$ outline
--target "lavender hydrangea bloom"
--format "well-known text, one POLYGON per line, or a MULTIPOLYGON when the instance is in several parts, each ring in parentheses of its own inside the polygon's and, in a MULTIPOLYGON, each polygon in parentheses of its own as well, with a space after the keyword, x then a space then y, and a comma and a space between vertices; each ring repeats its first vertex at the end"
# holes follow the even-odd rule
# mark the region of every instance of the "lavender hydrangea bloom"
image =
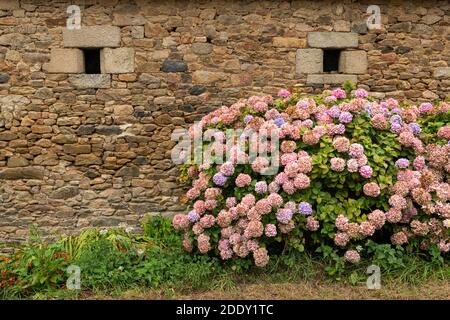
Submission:
POLYGON ((400 115, 396 114, 394 115, 390 118, 390 123, 393 124, 395 123, 400 124, 402 123, 402 119, 400 115))
POLYGON ((276 212, 276 217, 279 222, 283 224, 288 224, 292 218, 293 214, 293 213, 290 209, 286 209, 284 208, 282 209, 278 209, 277 214, 276 212))
POLYGON ((339 121, 344 124, 350 123, 351 122, 353 117, 351 113, 349 112, 342 112, 339 117, 339 121))
POLYGON ((338 106, 335 106, 331 107, 328 111, 327 109, 327 114, 333 118, 339 118, 339 117, 341 113, 340 108, 338 106))
POLYGON ((345 126, 343 124, 339 124, 335 126, 335 132, 337 135, 341 135, 345 133, 345 126))
POLYGON ((419 124, 415 123, 411 123, 408 125, 411 130, 412 130, 414 134, 419 134, 421 132, 421 128, 419 124))
POLYGON ((220 186, 224 186, 227 180, 227 177, 221 173, 219 172, 220 173, 216 173, 213 177, 213 181, 216 185, 220 186))
POLYGON ((394 108, 390 111, 393 113, 401 115, 403 112, 400 108, 394 108))
POLYGON ((283 118, 279 117, 280 118, 276 118, 274 121, 275 124, 279 127, 281 127, 285 122, 283 118))
POLYGON ((312 211, 312 206, 307 202, 301 202, 298 207, 299 208, 299 212, 303 215, 311 215, 313 210, 312 211))
POLYGON ((432 110, 433 109, 433 105, 431 103, 427 102, 426 103, 422 103, 419 107, 419 112, 421 113, 425 113, 432 110))
POLYGON ((395 162, 395 166, 398 168, 403 169, 405 169, 409 167, 409 160, 405 158, 401 158, 399 159, 395 162))
POLYGON ((402 129, 402 128, 401 124, 397 123, 392 123, 391 126, 390 131, 394 133, 400 133, 402 129))
POLYGON ((255 118, 251 115, 248 115, 244 117, 244 122, 248 123, 249 122, 255 118))
POLYGON ((200 215, 194 210, 193 210, 188 213, 188 217, 189 221, 194 223, 195 222, 199 220, 200 219, 200 215))
POLYGON ((261 194, 266 193, 268 188, 267 183, 264 181, 260 181, 255 184, 255 192, 261 194))

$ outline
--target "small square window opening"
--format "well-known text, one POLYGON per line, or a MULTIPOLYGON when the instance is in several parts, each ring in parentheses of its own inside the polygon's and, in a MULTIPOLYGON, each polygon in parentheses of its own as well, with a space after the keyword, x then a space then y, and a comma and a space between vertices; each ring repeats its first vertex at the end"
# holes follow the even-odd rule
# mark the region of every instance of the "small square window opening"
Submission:
POLYGON ((323 55, 323 72, 338 72, 339 66, 339 59, 341 50, 331 49, 329 50, 324 50, 323 55))
POLYGON ((85 69, 85 73, 88 74, 99 74, 101 73, 100 62, 100 49, 85 49, 83 50, 85 69))

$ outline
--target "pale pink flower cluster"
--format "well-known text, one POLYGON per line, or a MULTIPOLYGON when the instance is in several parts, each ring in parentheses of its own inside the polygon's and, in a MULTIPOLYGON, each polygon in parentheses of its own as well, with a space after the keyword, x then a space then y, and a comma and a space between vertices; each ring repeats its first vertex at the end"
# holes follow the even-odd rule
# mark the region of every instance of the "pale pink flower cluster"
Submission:
POLYGON ((400 210, 397 210, 392 208, 386 212, 386 220, 389 222, 394 224, 400 222, 402 218, 402 214, 400 210))
POLYGON ((197 240, 198 248, 201 254, 202 253, 207 253, 211 248, 210 238, 207 234, 201 233, 203 234, 198 235, 197 240))
POLYGON ((450 127, 448 124, 447 126, 441 127, 438 131, 437 136, 443 139, 450 140, 450 127))
POLYGON ((346 232, 345 233, 339 232, 341 233, 336 233, 334 239, 335 244, 341 247, 345 247, 348 243, 350 239, 346 232))
POLYGON ((306 229, 313 232, 319 230, 320 226, 320 224, 318 220, 312 216, 308 216, 306 219, 306 229))
POLYGON ((178 230, 186 230, 188 227, 189 229, 190 222, 187 215, 183 214, 176 214, 173 218, 172 222, 175 229, 178 230))
POLYGON ((250 175, 241 173, 241 174, 238 175, 235 181, 237 187, 242 187, 240 188, 250 185, 251 181, 251 179, 250 175))
POLYGON ((333 147, 339 152, 346 152, 348 151, 350 146, 350 142, 348 138, 342 136, 338 136, 333 139, 333 147))
POLYGON ((336 218, 335 223, 335 224, 338 230, 343 231, 347 231, 348 227, 349 219, 342 215, 340 215, 336 218))
POLYGON ((363 187, 363 191, 365 195, 372 197, 376 197, 379 196, 381 191, 379 186, 378 184, 374 182, 369 182, 371 183, 366 183, 363 187))
POLYGON ((355 250, 349 250, 345 252, 344 256, 345 260, 353 264, 355 264, 359 262, 360 261, 360 257, 359 253, 355 250))
POLYGON ((368 215, 368 220, 375 228, 376 229, 381 229, 385 223, 386 219, 386 216, 384 212, 378 209, 373 211, 368 215))
POLYGON ((259 248, 253 252, 253 257, 255 261, 255 265, 258 267, 262 267, 266 266, 269 261, 269 257, 268 252, 266 248, 259 248))
POLYGON ((391 240, 392 244, 397 245, 402 245, 408 242, 408 236, 406 232, 402 231, 396 233, 391 236, 391 240))
POLYGON ((344 159, 335 157, 333 159, 332 157, 330 161, 331 167, 331 169, 338 172, 342 172, 345 168, 346 162, 344 159))

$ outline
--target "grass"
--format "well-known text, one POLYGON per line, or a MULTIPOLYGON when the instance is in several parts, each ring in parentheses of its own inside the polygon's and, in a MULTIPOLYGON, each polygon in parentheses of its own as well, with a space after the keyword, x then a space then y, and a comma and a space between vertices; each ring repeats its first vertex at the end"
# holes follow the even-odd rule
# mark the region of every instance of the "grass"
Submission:
POLYGON ((170 222, 156 219, 144 224, 145 236, 127 234, 119 230, 112 230, 102 234, 98 231, 92 230, 77 238, 66 239, 61 243, 38 242, 29 244, 0 264, 0 272, 7 272, 5 278, 16 275, 15 285, 0 286, 0 299, 448 299, 450 295, 450 260, 437 254, 426 254, 413 250, 406 252, 403 248, 371 242, 366 243, 366 254, 356 266, 345 262, 333 248, 324 246, 317 252, 302 252, 292 249, 284 250, 279 256, 273 255, 265 268, 254 268, 245 260, 235 260, 224 263, 218 257, 186 253, 181 247, 179 235, 173 233, 170 222), (66 269, 69 264, 80 266, 82 291, 64 289, 67 278, 66 269), (381 290, 369 290, 366 285, 367 267, 376 264, 381 270, 381 290))
POLYGON ((336 278, 330 278, 324 269, 329 265, 323 259, 305 254, 299 254, 295 257, 279 258, 271 263, 266 269, 241 272, 234 271, 229 268, 215 274, 207 280, 193 270, 191 274, 192 278, 188 276, 184 280, 171 283, 165 283, 155 288, 151 288, 139 285, 126 287, 114 286, 108 289, 96 288, 81 292, 66 290, 40 292, 28 298, 33 299, 85 299, 90 300, 125 299, 218 299, 222 300, 233 299, 272 299, 276 300, 331 299, 351 300, 356 299, 448 299, 450 295, 450 266, 447 261, 443 264, 437 264, 414 255, 407 256, 404 268, 382 269, 381 280, 381 288, 377 290, 369 290, 366 285, 367 274, 366 269, 372 262, 366 261, 355 267, 347 269, 336 278))
POLYGON ((175 290, 171 291, 163 290, 129 290, 115 296, 99 294, 84 297, 88 299, 170 299, 192 300, 203 299, 222 300, 237 299, 241 300, 250 299, 261 300, 259 299, 282 300, 327 299, 351 300, 366 299, 449 299, 450 295, 450 285, 448 281, 444 280, 433 280, 427 281, 418 286, 411 285, 406 283, 393 280, 383 283, 379 290, 369 290, 364 284, 353 285, 337 283, 330 283, 318 281, 305 281, 290 283, 264 283, 242 284, 232 288, 222 290, 218 289, 214 290, 198 291, 187 293, 175 290))

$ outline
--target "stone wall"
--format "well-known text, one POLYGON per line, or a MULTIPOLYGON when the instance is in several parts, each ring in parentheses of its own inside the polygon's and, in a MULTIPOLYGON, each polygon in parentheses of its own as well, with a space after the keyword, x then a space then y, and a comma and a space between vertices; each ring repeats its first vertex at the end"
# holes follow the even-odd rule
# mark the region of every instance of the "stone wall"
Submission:
POLYGON ((381 30, 368 30, 365 23, 369 2, 341 1, 237 1, 233 0, 163 1, 81 0, 82 30, 66 30, 67 1, 0 0, 0 239, 10 241, 24 239, 29 223, 36 223, 48 234, 70 233, 88 226, 111 226, 123 222, 135 225, 144 214, 151 212, 173 213, 184 209, 178 200, 184 189, 177 181, 177 171, 170 159, 170 135, 174 128, 186 127, 204 114, 224 104, 231 104, 239 98, 262 92, 273 94, 283 87, 302 86, 304 91, 313 92, 350 77, 377 96, 422 100, 445 98, 450 89, 450 7, 448 1, 381 1, 382 26, 381 30), (324 39, 317 32, 337 32, 350 39, 351 46, 341 56, 338 73, 323 74, 322 60, 324 39), (101 74, 84 74, 83 50, 87 47, 100 49, 101 74))

